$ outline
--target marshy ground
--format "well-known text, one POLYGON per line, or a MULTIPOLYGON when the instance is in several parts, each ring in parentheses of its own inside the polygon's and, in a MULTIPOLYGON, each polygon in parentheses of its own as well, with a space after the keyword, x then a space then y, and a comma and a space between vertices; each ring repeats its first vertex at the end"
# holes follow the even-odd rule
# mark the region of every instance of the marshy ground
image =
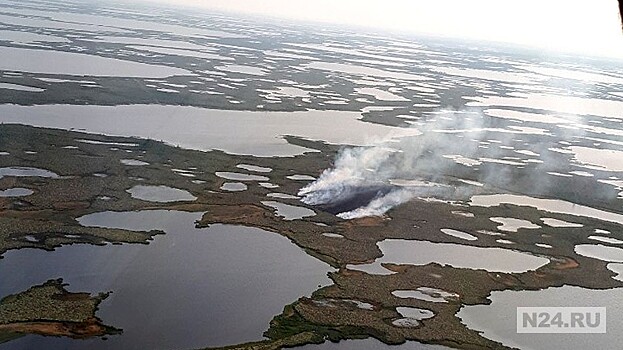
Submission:
MULTIPOLYGON (((328 275, 334 284, 320 289, 288 306, 271 323, 265 335, 271 340, 245 347, 271 347, 371 336, 394 345, 409 340, 467 348, 505 348, 500 344, 486 339, 463 324, 456 314, 465 305, 487 304, 491 291, 515 290, 536 290, 567 285, 598 289, 621 287, 622 283, 613 279, 616 274, 606 268, 607 262, 579 255, 574 251, 575 245, 595 243, 589 238, 597 230, 618 231, 618 224, 582 217, 549 213, 549 217, 578 223, 583 227, 561 229, 544 225, 538 232, 520 228, 515 232, 502 232, 490 217, 519 217, 532 222, 539 222, 544 213, 534 208, 509 205, 487 208, 462 204, 414 200, 394 208, 382 217, 343 220, 312 206, 308 206, 296 199, 278 199, 283 203, 315 210, 316 215, 288 221, 277 215, 272 207, 262 204, 275 189, 262 188, 258 180, 244 182, 249 188, 233 192, 219 189, 229 180, 214 175, 219 171, 261 175, 264 181, 279 186, 276 191, 294 196, 308 181, 292 180, 287 177, 298 173, 317 176, 329 166, 337 147, 290 138, 291 142, 321 149, 322 153, 307 153, 284 162, 279 159, 229 155, 218 151, 204 152, 186 150, 147 140, 104 136, 15 125, 2 125, 0 146, 12 154, 0 157, 0 168, 39 168, 58 175, 54 177, 6 176, 0 179, 1 189, 18 187, 31 189, 34 193, 21 197, 1 198, 2 252, 13 249, 32 248, 51 250, 66 244, 149 244, 158 231, 145 232, 82 226, 78 221, 79 217, 104 211, 173 210, 204 213, 196 225, 202 227, 217 223, 256 227, 283 235, 312 255, 338 269, 328 275), (382 256, 378 243, 390 239, 403 239, 484 247, 482 259, 487 259, 487 249, 511 249, 544 258, 545 263, 535 270, 518 273, 493 272, 432 263, 421 265, 382 264, 389 274, 373 275, 347 268, 372 262, 382 256), (133 198, 128 190, 136 186, 168 186, 190 192, 197 199, 171 202, 146 201, 133 198), (436 289, 459 295, 443 303, 433 303, 424 300, 397 297, 391 293, 398 290, 416 290, 423 287, 436 289), (391 323, 401 317, 396 307, 414 307, 432 311, 435 316, 410 327, 397 327, 391 323), (478 239, 470 241, 444 234, 444 227, 468 233, 478 239), (249 164, 273 170, 262 173, 243 170, 238 164, 249 164), (125 165, 123 159, 140 160, 142 165, 125 165), (351 300, 371 305, 363 309, 351 300), (553 243, 546 248, 535 243, 553 243)), ((46 293, 33 293, 19 305, 30 312, 28 320, 47 319, 44 307, 37 307, 49 297, 46 293)), ((61 334, 57 327, 24 327, 6 328, 5 333, 61 334)), ((58 322, 74 322, 74 316, 60 312, 53 319, 58 322)), ((1 304, 10 306, 8 297, 1 304)))

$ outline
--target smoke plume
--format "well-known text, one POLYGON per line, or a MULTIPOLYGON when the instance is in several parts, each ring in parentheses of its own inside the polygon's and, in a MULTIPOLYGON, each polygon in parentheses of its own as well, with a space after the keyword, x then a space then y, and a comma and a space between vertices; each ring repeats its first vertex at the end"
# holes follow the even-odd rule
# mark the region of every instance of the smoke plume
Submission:
MULTIPOLYGON (((492 189, 509 188, 523 182, 536 189, 535 179, 525 178, 516 179, 514 172, 525 167, 528 163, 521 162, 522 158, 513 158, 508 155, 519 156, 512 147, 503 145, 516 145, 519 138, 526 138, 521 143, 533 145, 531 152, 538 153, 545 151, 559 140, 553 141, 548 133, 543 134, 529 128, 517 127, 515 123, 485 116, 477 110, 463 111, 440 111, 426 121, 414 123, 413 127, 421 131, 422 135, 381 141, 372 146, 345 148, 338 152, 333 167, 324 171, 316 181, 301 189, 299 193, 305 203, 319 207, 345 219, 382 215, 392 208, 416 197, 449 200, 465 200, 477 193, 492 189)), ((537 184, 544 187, 549 186, 541 171, 537 184)), ((533 162, 529 165, 537 169, 541 164, 533 162)))

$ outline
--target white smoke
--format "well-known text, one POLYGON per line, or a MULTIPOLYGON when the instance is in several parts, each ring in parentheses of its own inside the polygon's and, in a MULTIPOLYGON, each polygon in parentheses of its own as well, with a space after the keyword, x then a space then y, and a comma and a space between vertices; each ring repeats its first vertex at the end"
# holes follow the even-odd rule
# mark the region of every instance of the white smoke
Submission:
POLYGON ((460 129, 479 130, 482 126, 482 116, 475 112, 459 112, 445 111, 436 118, 416 126, 423 134, 413 137, 406 137, 398 140, 390 139, 379 142, 374 146, 347 148, 341 150, 338 154, 333 167, 324 171, 316 181, 301 189, 299 193, 305 203, 312 205, 326 204, 355 194, 361 188, 377 186, 385 186, 392 189, 379 194, 363 207, 337 214, 340 217, 347 219, 368 216, 382 215, 390 209, 417 196, 434 196, 440 192, 441 186, 432 186, 428 183, 420 181, 425 179, 435 181, 444 171, 442 164, 447 167, 448 162, 440 162, 438 157, 445 152, 467 151, 471 153, 476 151, 464 145, 450 144, 441 139, 449 137, 443 131, 460 129), (411 184, 403 187, 399 185, 406 182, 411 184), (418 180, 416 185, 411 181, 402 180, 418 180))
POLYGON ((384 214, 392 208, 408 201, 416 195, 416 192, 405 189, 397 189, 399 190, 394 190, 380 197, 374 199, 365 206, 350 211, 337 214, 338 217, 345 219, 351 219, 372 216, 380 216, 384 214))
MULTIPOLYGON (((512 180, 512 169, 497 167, 492 170, 476 170, 482 159, 502 158, 509 153, 506 149, 482 147, 482 143, 488 144, 486 137, 493 138, 500 144, 513 144, 518 132, 512 125, 505 129, 505 121, 484 116, 478 110, 462 111, 446 111, 438 111, 435 117, 414 125, 422 134, 417 136, 386 140, 373 146, 348 148, 343 149, 338 153, 333 167, 324 171, 316 181, 298 191, 304 202, 311 205, 329 204, 345 200, 360 193, 365 188, 386 188, 360 207, 336 214, 341 218, 348 219, 361 217, 382 215, 392 208, 415 197, 426 197, 450 200, 458 200, 467 199, 477 192, 482 191, 482 187, 471 185, 470 181, 460 182, 461 178, 502 187, 512 180), (473 165, 466 162, 458 165, 462 160, 474 158, 473 165)), ((540 173, 535 174, 534 184, 546 187, 547 182, 540 173)), ((545 151, 549 143, 537 144, 545 151)))
POLYGON ((386 169, 386 174, 382 174, 383 170, 383 166, 387 163, 391 155, 397 151, 381 144, 370 147, 364 147, 348 148, 341 150, 338 154, 333 168, 325 170, 316 181, 303 188, 299 192, 299 196, 304 196, 303 201, 308 204, 315 205, 327 203, 345 194, 354 188, 375 183, 383 184, 385 178, 394 171, 391 169, 386 169))

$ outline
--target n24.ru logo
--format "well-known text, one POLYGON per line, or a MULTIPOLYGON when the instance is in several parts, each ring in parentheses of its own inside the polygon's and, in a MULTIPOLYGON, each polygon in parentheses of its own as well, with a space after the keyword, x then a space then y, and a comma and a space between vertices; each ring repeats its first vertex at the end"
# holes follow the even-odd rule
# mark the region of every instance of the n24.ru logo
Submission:
POLYGON ((517 333, 606 333, 606 307, 517 307, 517 333))

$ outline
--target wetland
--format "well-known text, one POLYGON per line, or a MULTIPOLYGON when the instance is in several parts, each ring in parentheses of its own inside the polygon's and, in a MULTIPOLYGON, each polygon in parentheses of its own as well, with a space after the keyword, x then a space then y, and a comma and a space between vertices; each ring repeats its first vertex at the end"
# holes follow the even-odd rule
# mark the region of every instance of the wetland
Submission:
POLYGON ((0 117, 0 349, 390 349, 526 349, 610 347, 621 342, 615 332, 587 337, 561 335, 533 336, 515 333, 515 306, 607 306, 611 330, 621 318, 623 215, 620 114, 623 109, 621 62, 553 56, 546 62, 535 52, 431 38, 383 34, 373 35, 342 28, 322 28, 162 7, 147 8, 137 4, 0 0, 0 117))

